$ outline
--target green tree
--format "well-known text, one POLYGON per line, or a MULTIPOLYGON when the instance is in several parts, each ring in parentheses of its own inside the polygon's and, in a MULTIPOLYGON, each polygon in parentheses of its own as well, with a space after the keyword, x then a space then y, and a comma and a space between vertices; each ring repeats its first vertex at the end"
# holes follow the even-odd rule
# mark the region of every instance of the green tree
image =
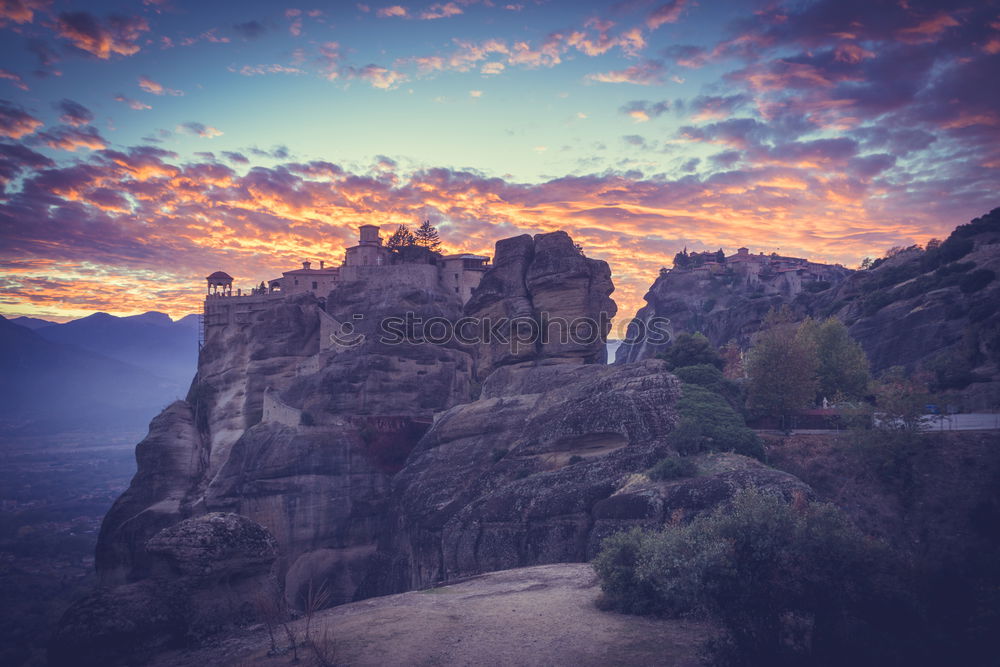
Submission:
POLYGON ((869 362, 860 344, 851 337, 845 325, 838 319, 832 317, 822 321, 807 319, 800 325, 801 335, 811 338, 815 345, 818 358, 818 397, 832 400, 836 397, 841 397, 851 400, 858 400, 867 395, 871 379, 869 362))
POLYGON ((415 241, 414 235, 409 230, 406 225, 400 224, 397 229, 390 237, 387 242, 387 247, 391 250, 397 250, 401 248, 414 245, 415 241))
POLYGON ((429 220, 425 220, 414 233, 414 241, 417 246, 423 247, 435 252, 437 252, 440 246, 440 241, 438 233, 435 227, 431 225, 429 220))
POLYGON ((776 416, 785 416, 809 407, 814 402, 819 384, 817 376, 819 361, 815 341, 803 328, 795 325, 790 311, 785 306, 779 311, 771 310, 765 318, 763 330, 756 335, 748 356, 748 407, 758 413, 776 416))
POLYGON ((678 335, 664 353, 659 356, 667 362, 671 371, 681 367, 703 364, 709 364, 721 370, 726 365, 721 356, 715 348, 703 334, 697 332, 692 334, 684 332, 678 335))
POLYGON ((675 254, 673 262, 673 268, 684 268, 688 267, 690 263, 690 259, 687 252, 686 247, 683 250, 675 254))

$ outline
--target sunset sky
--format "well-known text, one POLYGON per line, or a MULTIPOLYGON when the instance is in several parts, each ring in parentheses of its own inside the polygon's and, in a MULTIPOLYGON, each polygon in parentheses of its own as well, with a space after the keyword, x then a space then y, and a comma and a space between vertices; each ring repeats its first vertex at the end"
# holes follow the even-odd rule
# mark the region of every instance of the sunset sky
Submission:
POLYGON ((176 317, 199 310, 205 275, 222 268, 246 288, 312 259, 338 263, 361 223, 380 224, 386 236, 399 224, 437 223, 447 250, 491 253, 496 239, 565 228, 591 256, 611 263, 622 320, 633 315, 658 271, 679 249, 749 248, 853 265, 892 246, 924 242, 1000 205, 1000 6, 992 1, 825 0, 788 2, 654 1, 590 2, 458 0, 447 2, 289 4, 167 1, 83 2, 0 0, 0 313, 63 320, 100 310, 123 315, 158 309, 176 317))

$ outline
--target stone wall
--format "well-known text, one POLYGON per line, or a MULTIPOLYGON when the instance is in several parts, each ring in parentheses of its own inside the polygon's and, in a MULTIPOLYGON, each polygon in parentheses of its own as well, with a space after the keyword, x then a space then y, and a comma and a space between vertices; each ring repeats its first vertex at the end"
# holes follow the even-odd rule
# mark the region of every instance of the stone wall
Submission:
POLYGON ((204 319, 207 337, 212 335, 213 329, 233 324, 248 324, 252 314, 265 310, 278 299, 283 298, 280 293, 259 295, 215 296, 207 297, 204 304, 204 319))
POLYGON ((439 285, 439 272, 436 266, 428 264, 397 264, 395 265, 367 266, 345 266, 341 268, 341 276, 342 282, 365 281, 371 288, 376 289, 383 287, 411 287, 417 289, 436 289, 439 285))

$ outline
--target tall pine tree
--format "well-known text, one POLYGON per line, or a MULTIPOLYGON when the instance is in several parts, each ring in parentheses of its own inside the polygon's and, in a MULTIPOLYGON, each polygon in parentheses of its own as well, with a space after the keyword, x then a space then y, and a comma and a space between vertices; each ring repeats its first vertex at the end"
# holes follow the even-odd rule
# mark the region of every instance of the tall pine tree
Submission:
POLYGON ((439 251, 440 241, 436 228, 430 224, 429 220, 425 220, 416 231, 413 235, 415 244, 435 252, 439 251))

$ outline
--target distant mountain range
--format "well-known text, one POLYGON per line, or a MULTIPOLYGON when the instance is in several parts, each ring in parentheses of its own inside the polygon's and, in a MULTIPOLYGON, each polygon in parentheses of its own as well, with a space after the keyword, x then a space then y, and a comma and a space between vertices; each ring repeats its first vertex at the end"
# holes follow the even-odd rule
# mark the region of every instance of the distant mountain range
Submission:
POLYGON ((0 432, 52 433, 80 429, 140 429, 169 402, 185 395, 197 365, 198 316, 190 315, 175 322, 163 313, 149 312, 138 316, 120 317, 99 313, 61 324, 33 318, 20 317, 8 320, 0 316, 0 341, 4 351, 0 358, 0 432))

